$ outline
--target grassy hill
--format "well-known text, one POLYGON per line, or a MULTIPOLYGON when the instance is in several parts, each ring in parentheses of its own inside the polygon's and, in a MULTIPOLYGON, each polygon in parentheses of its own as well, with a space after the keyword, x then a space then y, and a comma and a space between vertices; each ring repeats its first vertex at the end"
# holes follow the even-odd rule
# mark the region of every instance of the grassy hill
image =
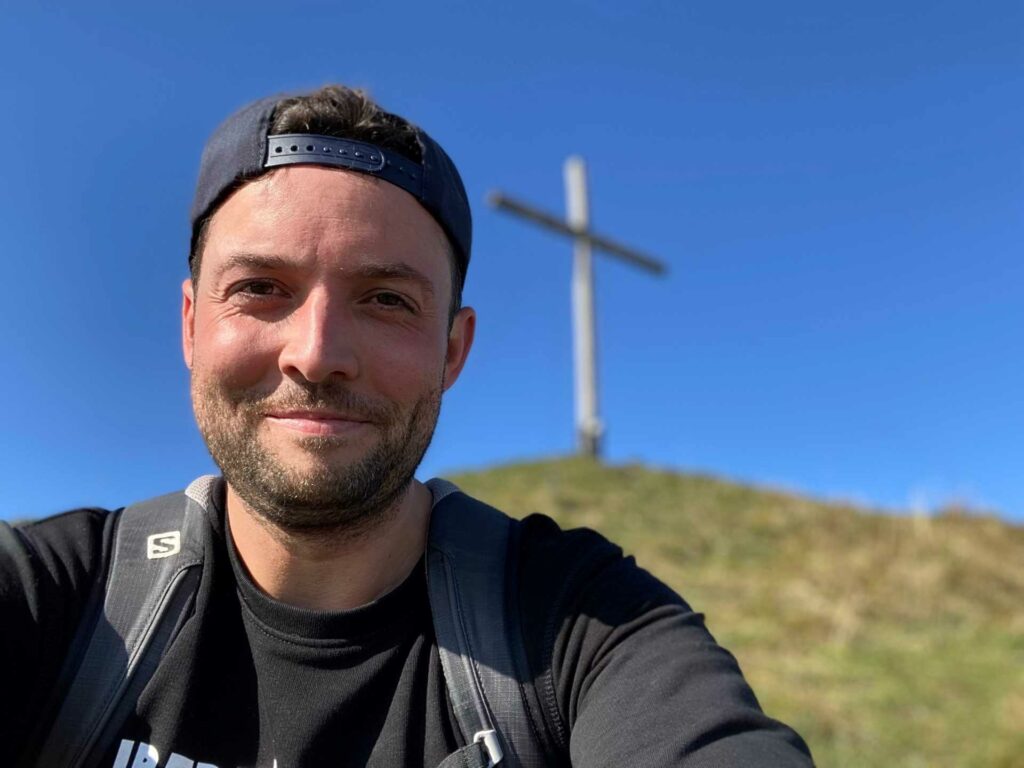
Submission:
POLYGON ((450 476, 468 492, 517 516, 540 510, 567 527, 590 526, 609 536, 706 614, 709 628, 736 656, 767 712, 793 725, 808 740, 819 766, 962 766, 992 768, 1024 767, 1024 529, 984 516, 951 510, 927 519, 898 517, 736 484, 709 477, 656 471, 639 466, 603 466, 587 460, 572 459, 516 465, 450 476))

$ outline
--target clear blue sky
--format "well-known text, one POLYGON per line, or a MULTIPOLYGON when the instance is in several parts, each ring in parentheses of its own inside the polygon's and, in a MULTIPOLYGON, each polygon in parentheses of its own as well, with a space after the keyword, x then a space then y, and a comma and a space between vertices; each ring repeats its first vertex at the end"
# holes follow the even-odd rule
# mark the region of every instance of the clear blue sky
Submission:
POLYGON ((318 3, 6 3, 0 27, 0 94, 4 106, 0 244, 7 287, 0 472, 2 517, 36 516, 83 503, 112 506, 180 487, 212 466, 193 424, 179 342, 180 283, 186 274, 187 214, 202 142, 227 112, 258 95, 338 81, 369 87, 379 101, 425 126, 459 163, 475 206, 476 240, 465 297, 481 313, 477 342, 467 370, 445 402, 440 428, 420 474, 568 453, 573 449, 569 244, 486 208, 483 196, 495 187, 561 212, 561 163, 570 152, 584 155, 590 164, 593 220, 599 229, 670 262, 670 275, 662 281, 605 259, 597 265, 601 390, 609 459, 691 469, 893 508, 961 501, 1024 519, 1024 156, 1024 6, 1019 2, 567 2, 318 3))

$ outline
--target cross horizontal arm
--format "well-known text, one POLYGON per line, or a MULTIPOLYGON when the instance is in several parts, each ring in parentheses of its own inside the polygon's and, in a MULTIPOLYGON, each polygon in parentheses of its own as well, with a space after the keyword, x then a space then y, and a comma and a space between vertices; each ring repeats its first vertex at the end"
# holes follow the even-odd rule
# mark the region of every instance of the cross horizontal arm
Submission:
POLYGON ((585 239, 594 248, 611 254, 655 274, 664 274, 667 268, 664 264, 646 255, 612 240, 569 224, 557 216, 538 209, 528 204, 510 198, 500 192, 491 192, 487 198, 491 206, 529 219, 549 229, 572 237, 585 239))

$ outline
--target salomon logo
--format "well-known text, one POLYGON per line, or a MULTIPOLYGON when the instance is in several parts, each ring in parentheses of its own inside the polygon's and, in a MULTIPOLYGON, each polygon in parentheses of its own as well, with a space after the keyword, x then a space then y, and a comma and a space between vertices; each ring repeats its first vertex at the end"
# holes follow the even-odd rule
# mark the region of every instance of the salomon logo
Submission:
POLYGON ((180 530, 150 535, 147 540, 147 559, 153 559, 164 558, 177 554, 181 548, 181 541, 180 530))

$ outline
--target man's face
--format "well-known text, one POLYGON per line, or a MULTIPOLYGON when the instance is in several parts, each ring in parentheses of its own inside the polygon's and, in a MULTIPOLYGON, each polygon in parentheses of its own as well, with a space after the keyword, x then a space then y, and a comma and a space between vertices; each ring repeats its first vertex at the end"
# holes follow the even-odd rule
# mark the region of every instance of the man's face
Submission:
POLYGON ((405 491, 435 429, 442 394, 458 377, 473 339, 474 311, 462 308, 448 329, 451 282, 446 239, 438 223, 409 195, 393 185, 361 174, 312 166, 281 168, 243 186, 224 202, 210 222, 197 286, 184 282, 183 339, 185 359, 192 372, 193 405, 201 433, 231 487, 254 512, 285 529, 359 529, 391 507, 405 491))

